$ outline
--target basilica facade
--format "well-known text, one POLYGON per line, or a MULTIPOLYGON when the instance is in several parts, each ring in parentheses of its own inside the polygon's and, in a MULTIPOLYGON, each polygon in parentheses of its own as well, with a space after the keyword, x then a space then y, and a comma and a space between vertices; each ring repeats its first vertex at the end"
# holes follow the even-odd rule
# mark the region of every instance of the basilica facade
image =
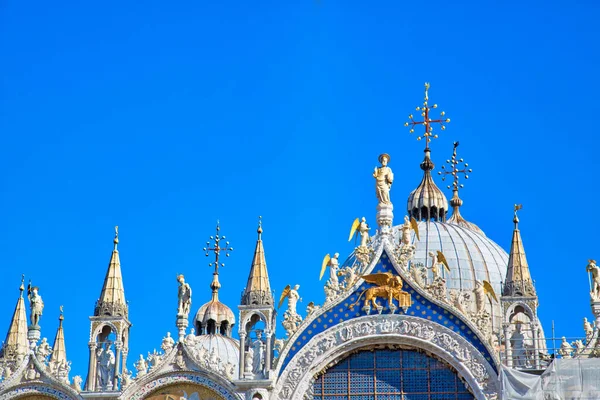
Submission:
MULTIPOLYGON (((423 131, 421 138, 425 146, 421 182, 408 196, 406 207, 395 205, 389 191, 394 181, 392 157, 383 153, 373 174, 377 204, 375 216, 355 220, 350 234, 359 246, 345 259, 336 253, 325 257, 320 275, 326 277, 324 305, 310 303, 305 311, 297 309, 300 288, 288 286, 277 299, 272 295, 260 223, 253 259, 237 312, 219 301, 219 260, 230 248, 218 231, 206 250, 215 254, 211 299, 194 314, 190 309, 192 292, 183 275, 178 276, 179 291, 176 336, 166 335, 160 349, 132 362, 129 353, 130 322, 118 250, 118 230, 103 286, 91 320, 87 377, 71 376, 65 347, 62 318, 53 344, 40 339, 39 317, 44 305, 37 288, 21 286, 16 306, 0 356, 0 399, 82 399, 311 400, 385 400, 500 399, 502 371, 542 372, 554 361, 547 351, 544 330, 537 316, 538 298, 527 261, 519 227, 519 205, 507 215, 507 225, 512 223, 512 242, 508 253, 487 237, 483 229, 461 216, 460 179, 470 171, 459 156, 457 142, 446 172, 454 193, 450 202, 434 182, 432 161, 433 127, 451 122, 443 116, 433 116, 436 106, 429 105, 427 84, 419 118, 410 117, 409 129, 423 131), (275 327, 280 321, 286 331, 277 335, 275 327), (278 308, 285 305, 285 311, 278 316, 278 308)), ((586 320, 584 340, 564 344, 556 356, 566 359, 589 359, 597 356, 598 329, 586 320)), ((593 279, 591 302, 594 315, 600 316, 600 275, 592 259, 587 267, 593 279)))

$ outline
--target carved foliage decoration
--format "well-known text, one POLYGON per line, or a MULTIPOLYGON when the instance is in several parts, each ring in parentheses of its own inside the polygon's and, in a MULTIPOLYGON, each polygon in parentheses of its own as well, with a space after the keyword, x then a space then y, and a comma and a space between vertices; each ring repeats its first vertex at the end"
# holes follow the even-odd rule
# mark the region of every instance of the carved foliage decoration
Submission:
POLYGON ((314 375, 354 350, 380 344, 396 344, 425 349, 441 358, 458 371, 469 385, 478 399, 489 399, 499 391, 497 374, 477 349, 461 336, 451 330, 430 321, 419 318, 401 315, 390 314, 366 316, 347 321, 315 336, 291 361, 280 375, 275 391, 276 397, 282 400, 300 399, 313 383, 314 375))

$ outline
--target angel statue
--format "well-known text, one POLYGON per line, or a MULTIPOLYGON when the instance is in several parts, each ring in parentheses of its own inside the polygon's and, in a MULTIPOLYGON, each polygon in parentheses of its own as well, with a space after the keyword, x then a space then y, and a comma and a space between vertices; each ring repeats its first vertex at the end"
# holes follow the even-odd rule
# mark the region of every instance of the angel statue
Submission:
POLYGON ((332 258, 329 253, 324 257, 320 274, 320 281, 324 275, 325 271, 328 266, 330 267, 330 276, 329 280, 330 284, 337 287, 339 283, 338 281, 339 257, 339 253, 335 253, 332 258))
POLYGON ((359 247, 366 247, 368 243, 369 239, 369 233, 370 228, 366 222, 366 218, 362 216, 362 219, 356 218, 353 223, 351 229, 348 241, 351 241, 353 236, 357 239, 360 234, 360 243, 359 247))
POLYGON ((28 286, 28 298, 30 302, 30 321, 32 327, 39 327, 39 320, 41 316, 43 311, 44 305, 42 298, 38 293, 39 289, 38 287, 31 287, 31 281, 28 286))
POLYGON ((281 294, 278 309, 282 305, 285 298, 289 299, 288 300, 288 308, 286 312, 292 315, 297 315, 296 306, 299 299, 301 302, 298 292, 300 285, 296 284, 292 289, 290 285, 286 286, 281 294))
POLYGON ((450 269, 447 261, 443 253, 438 250, 437 253, 429 252, 429 256, 432 258, 432 263, 430 268, 433 274, 433 280, 435 281, 442 278, 439 271, 438 266, 441 263, 450 274, 450 269))
POLYGON ((419 235, 419 231, 418 224, 414 217, 409 218, 408 216, 404 216, 404 223, 401 227, 401 245, 409 245, 411 241, 411 236, 410 234, 411 230, 414 230, 417 240, 420 240, 419 235))
POLYGON ((388 205, 391 204, 389 192, 393 181, 393 173, 391 169, 387 165, 390 160, 390 156, 384 153, 379 156, 378 160, 382 165, 379 167, 375 167, 373 175, 376 181, 376 195, 378 199, 380 204, 384 204, 388 205))
POLYGON ((586 271, 591 273, 592 277, 592 285, 590 293, 593 301, 597 301, 600 297, 600 272, 599 268, 596 264, 596 260, 590 259, 586 268, 586 271))
POLYGON ((492 298, 495 302, 499 302, 493 288, 489 282, 485 280, 482 281, 475 281, 475 288, 473 292, 475 296, 476 310, 476 314, 482 314, 485 310, 486 300, 486 294, 491 300, 492 298))
POLYGON ((185 282, 184 275, 177 275, 177 282, 179 283, 178 294, 178 316, 185 318, 187 318, 189 314, 191 303, 192 292, 191 288, 189 284, 185 282))

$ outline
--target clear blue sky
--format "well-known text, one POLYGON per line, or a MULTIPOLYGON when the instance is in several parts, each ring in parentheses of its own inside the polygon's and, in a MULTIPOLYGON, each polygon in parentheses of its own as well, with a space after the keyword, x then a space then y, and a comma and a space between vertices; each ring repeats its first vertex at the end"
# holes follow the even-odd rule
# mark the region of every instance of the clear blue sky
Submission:
POLYGON ((263 215, 265 248, 272 287, 279 293, 286 284, 300 283, 303 304, 324 299, 318 275, 323 254, 339 251, 344 258, 353 248, 346 240, 352 219, 363 215, 374 224, 376 202, 371 174, 379 153, 390 152, 396 178, 392 192, 399 222, 408 194, 421 180, 422 144, 409 135, 403 121, 421 103, 423 82, 432 82, 430 96, 453 121, 432 146, 438 168, 451 154, 452 142, 460 139, 462 155, 474 170, 462 194, 465 215, 508 251, 511 236, 513 203, 524 203, 520 223, 527 255, 540 297, 540 315, 548 336, 554 319, 558 335, 582 336, 582 317, 591 317, 585 266, 588 258, 600 258, 597 172, 599 143, 596 118, 600 80, 598 6, 597 1, 541 2, 429 2, 304 0, 288 2, 35 2, 4 1, 0 6, 0 165, 2 173, 0 249, 2 256, 0 335, 4 337, 17 298, 21 272, 39 286, 46 305, 41 322, 43 335, 53 340, 58 322, 58 306, 64 303, 67 352, 73 366, 71 375, 87 373, 89 320, 102 285, 112 247, 113 225, 120 225, 120 252, 132 327, 130 361, 158 347, 167 330, 175 333, 176 274, 184 272, 194 291, 193 312, 210 298, 211 271, 202 249, 218 220, 235 249, 221 273, 221 299, 235 310, 245 284, 255 242, 258 215, 263 215))

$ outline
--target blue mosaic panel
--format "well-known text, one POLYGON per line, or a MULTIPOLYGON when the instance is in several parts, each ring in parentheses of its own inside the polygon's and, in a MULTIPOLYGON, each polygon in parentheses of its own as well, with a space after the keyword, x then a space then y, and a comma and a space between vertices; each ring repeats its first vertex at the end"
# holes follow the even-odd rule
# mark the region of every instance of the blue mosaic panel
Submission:
MULTIPOLYGON (((298 351, 314 336, 342 322, 368 314, 362 310, 364 297, 357 302, 359 296, 364 290, 374 285, 365 282, 360 287, 340 303, 313 321, 304 330, 292 345, 284 360, 282 371, 298 351)), ((465 325, 461 319, 443 308, 427 300, 418 294, 404 281, 403 290, 411 294, 413 304, 405 314, 408 315, 423 318, 440 324, 462 336, 476 348, 495 369, 491 355, 475 333, 465 325)), ((372 273, 389 272, 398 275, 384 251, 372 273)), ((378 303, 384 307, 383 314, 390 314, 387 299, 377 299, 378 303)), ((371 314, 377 314, 377 310, 371 310, 371 314)), ((395 313, 404 313, 401 309, 395 313)))
POLYGON ((474 400, 473 396, 465 387, 454 370, 444 363, 423 353, 412 350, 377 350, 356 353, 348 357, 319 376, 314 383, 314 400, 474 400))

